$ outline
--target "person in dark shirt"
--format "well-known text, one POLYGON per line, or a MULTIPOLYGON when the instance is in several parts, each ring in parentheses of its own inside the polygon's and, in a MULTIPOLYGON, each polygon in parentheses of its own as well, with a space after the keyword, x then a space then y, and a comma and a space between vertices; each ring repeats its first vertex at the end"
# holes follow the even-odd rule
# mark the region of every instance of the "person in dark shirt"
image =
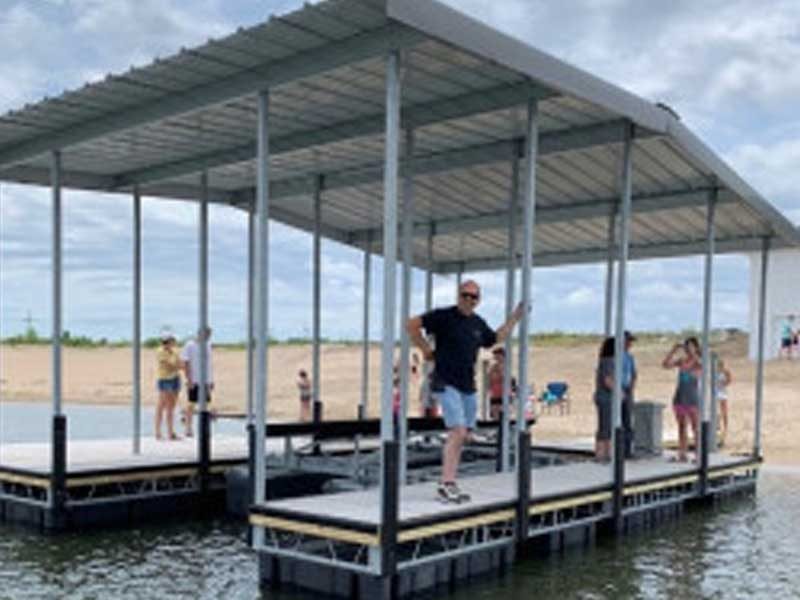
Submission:
POLYGON ((480 288, 475 281, 468 280, 461 285, 456 306, 435 309, 422 315, 411 318, 408 322, 407 327, 411 340, 422 351, 424 358, 435 363, 430 391, 440 405, 448 433, 443 455, 442 479, 437 490, 438 499, 447 502, 464 502, 470 499, 469 495, 461 491, 456 484, 456 479, 462 448, 469 431, 475 427, 477 410, 477 398, 475 384, 475 364, 479 347, 488 348, 505 340, 516 323, 521 319, 524 309, 521 302, 500 328, 494 332, 475 311, 480 299, 480 288), (435 352, 423 335, 422 329, 435 338, 435 352))

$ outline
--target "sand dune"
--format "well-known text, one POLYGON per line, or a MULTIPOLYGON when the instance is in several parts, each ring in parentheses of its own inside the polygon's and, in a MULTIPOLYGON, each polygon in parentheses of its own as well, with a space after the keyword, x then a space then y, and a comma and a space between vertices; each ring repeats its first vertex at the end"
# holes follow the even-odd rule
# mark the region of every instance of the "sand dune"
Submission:
MULTIPOLYGON (((577 342, 534 347, 532 354, 533 375, 536 382, 563 380, 571 384, 572 410, 570 415, 543 414, 533 436, 543 439, 592 435, 595 425, 595 410, 591 400, 596 347, 595 343, 577 342)), ((66 348, 64 352, 64 401, 70 403, 101 404, 128 404, 131 396, 131 350, 127 348, 92 349, 66 348)), ((763 443, 769 462, 800 463, 800 420, 796 417, 800 404, 800 361, 773 361, 766 365, 763 443)), ((0 393, 4 400, 47 402, 50 396, 50 349, 45 346, 0 346, 0 393)), ((346 345, 325 345, 322 349, 322 397, 327 418, 355 418, 360 393, 361 347, 346 345)), ((736 336, 715 345, 715 350, 727 359, 735 379, 730 389, 732 411, 728 449, 748 451, 753 442, 755 366, 746 359, 746 336, 736 336)), ((293 419, 297 416, 298 406, 294 376, 299 367, 310 368, 311 350, 309 346, 279 346, 270 348, 269 367, 269 415, 276 418, 293 419)), ((660 367, 661 358, 674 340, 639 341, 634 349, 639 368, 638 399, 670 403, 675 374, 660 367)), ((214 359, 217 390, 214 404, 218 410, 240 412, 245 408, 245 353, 241 350, 216 349, 214 359)), ((153 404, 156 398, 154 379, 154 351, 148 350, 142 353, 142 386, 144 403, 153 404)), ((379 347, 373 344, 370 353, 370 414, 377 415, 379 347)), ((674 436, 674 425, 671 413, 665 412, 665 435, 674 436)))

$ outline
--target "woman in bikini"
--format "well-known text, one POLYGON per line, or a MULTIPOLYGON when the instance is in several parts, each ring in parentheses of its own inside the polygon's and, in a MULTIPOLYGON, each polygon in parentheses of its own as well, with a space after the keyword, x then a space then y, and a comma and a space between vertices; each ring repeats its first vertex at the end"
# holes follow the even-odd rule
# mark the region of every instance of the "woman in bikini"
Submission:
POLYGON ((689 337, 681 344, 676 344, 663 360, 662 365, 666 370, 676 368, 678 372, 678 379, 673 399, 673 409, 677 420, 679 443, 677 461, 686 462, 688 446, 687 425, 691 425, 696 454, 699 461, 699 407, 700 383, 702 372, 701 351, 699 341, 694 337, 689 337))

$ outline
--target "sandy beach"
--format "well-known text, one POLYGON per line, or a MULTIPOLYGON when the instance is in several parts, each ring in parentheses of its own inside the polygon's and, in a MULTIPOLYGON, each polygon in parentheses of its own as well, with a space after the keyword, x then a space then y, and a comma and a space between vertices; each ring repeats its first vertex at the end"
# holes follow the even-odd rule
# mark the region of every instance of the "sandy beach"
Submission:
MULTIPOLYGON (((595 411, 592 399, 593 374, 598 344, 586 340, 535 345, 532 354, 534 380, 539 390, 540 382, 560 380, 570 382, 572 409, 570 415, 543 414, 534 430, 534 436, 540 439, 556 439, 592 436, 595 425, 595 411)), ((131 348, 64 348, 64 402, 122 406, 131 402, 131 348)), ((800 360, 767 362, 765 373, 765 393, 763 443, 766 460, 778 464, 800 464, 800 420, 796 417, 800 398, 800 360)), ((754 414, 755 366, 746 358, 747 336, 737 335, 715 344, 713 349, 726 359, 734 377, 730 390, 731 417, 730 430, 726 446, 730 451, 747 451, 752 447, 754 414)), ((0 395, 4 401, 48 402, 50 397, 50 348, 46 346, 4 346, 0 347, 0 395)), ((360 393, 361 351, 360 346, 330 344, 322 347, 321 393, 326 418, 355 418, 360 393)), ((299 367, 310 369, 311 347, 306 345, 279 345, 269 349, 269 416, 284 420, 297 418, 298 408, 295 375, 299 367)), ((675 339, 641 339, 634 348, 640 374, 636 400, 649 400, 669 404, 674 386, 675 374, 660 367, 661 360, 675 339)), ((216 390, 213 404, 220 412, 242 412, 245 408, 246 356, 244 350, 217 348, 214 355, 216 390)), ((155 352, 146 349, 142 354, 142 387, 144 404, 155 403, 155 352)), ((377 415, 380 351, 375 343, 370 352, 370 414, 377 415)), ((674 420, 670 412, 665 412, 665 437, 675 437, 674 420)), ((416 415, 417 407, 415 402, 409 410, 416 415)))

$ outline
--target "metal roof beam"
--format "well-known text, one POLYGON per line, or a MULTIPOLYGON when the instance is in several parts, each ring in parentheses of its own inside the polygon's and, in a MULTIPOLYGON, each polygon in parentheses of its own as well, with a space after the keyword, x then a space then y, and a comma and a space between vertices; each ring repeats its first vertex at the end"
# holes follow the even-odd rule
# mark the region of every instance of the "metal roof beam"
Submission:
MULTIPOLYGON (((18 166, 0 170, 0 181, 6 181, 15 183, 45 186, 50 186, 51 176, 49 168, 22 166, 18 166)), ((65 171, 61 171, 61 183, 63 187, 102 191, 107 190, 113 182, 113 177, 77 171, 65 171)))
POLYGON ((378 56, 390 50, 411 47, 427 38, 423 34, 398 23, 391 23, 384 27, 343 40, 336 40, 317 48, 218 80, 175 94, 169 95, 99 118, 95 118, 0 149, 0 165, 10 164, 37 156, 51 150, 64 148, 114 132, 184 113, 303 78, 378 56))
MULTIPOLYGON (((269 216, 270 220, 274 220, 286 225, 311 233, 313 229, 313 222, 311 218, 294 213, 284 207, 277 206, 271 204, 269 210, 269 216)), ((327 224, 323 221, 320 225, 320 234, 325 238, 343 243, 348 243, 349 237, 347 232, 339 228, 327 224)), ((234 203, 238 207, 248 211, 254 201, 255 190, 245 190, 236 193, 234 203)))
MULTIPOLYGON (((686 241, 685 242, 630 246, 630 259, 638 260, 697 255, 703 254, 707 247, 707 239, 686 241)), ((537 267, 550 266, 562 266, 595 263, 606 261, 608 248, 604 246, 573 252, 553 252, 534 254, 534 261, 537 267)), ((466 261, 455 261, 439 262, 434 265, 435 271, 442 274, 455 273, 461 270, 472 272, 498 270, 507 268, 507 257, 498 256, 466 261)), ((716 243, 716 254, 756 252, 760 250, 764 237, 734 237, 736 238, 718 239, 716 243)))
MULTIPOLYGON (((415 157, 410 161, 402 161, 401 174, 412 173, 417 176, 476 166, 511 159, 515 152, 520 152, 521 140, 515 139, 484 144, 415 157)), ((539 156, 547 155, 619 142, 623 137, 624 121, 611 121, 605 123, 545 133, 540 136, 539 156)), ((380 183, 383 177, 383 164, 371 164, 330 172, 324 172, 326 191, 380 183)), ((273 181, 270 195, 274 199, 286 198, 313 194, 314 177, 305 175, 273 181)))
MULTIPOLYGON (((405 107, 402 112, 402 123, 405 128, 417 128, 436 123, 509 108, 523 104, 532 96, 540 100, 552 97, 554 93, 526 83, 500 86, 432 102, 422 103, 405 107)), ((114 187, 121 188, 182 176, 213 168, 254 159, 256 155, 256 142, 252 141, 238 146, 202 154, 165 164, 119 174, 115 178, 114 187)), ((360 137, 384 133, 385 117, 382 113, 345 121, 325 127, 288 135, 271 141, 271 154, 275 155, 300 150, 314 146, 344 141, 360 137)))

